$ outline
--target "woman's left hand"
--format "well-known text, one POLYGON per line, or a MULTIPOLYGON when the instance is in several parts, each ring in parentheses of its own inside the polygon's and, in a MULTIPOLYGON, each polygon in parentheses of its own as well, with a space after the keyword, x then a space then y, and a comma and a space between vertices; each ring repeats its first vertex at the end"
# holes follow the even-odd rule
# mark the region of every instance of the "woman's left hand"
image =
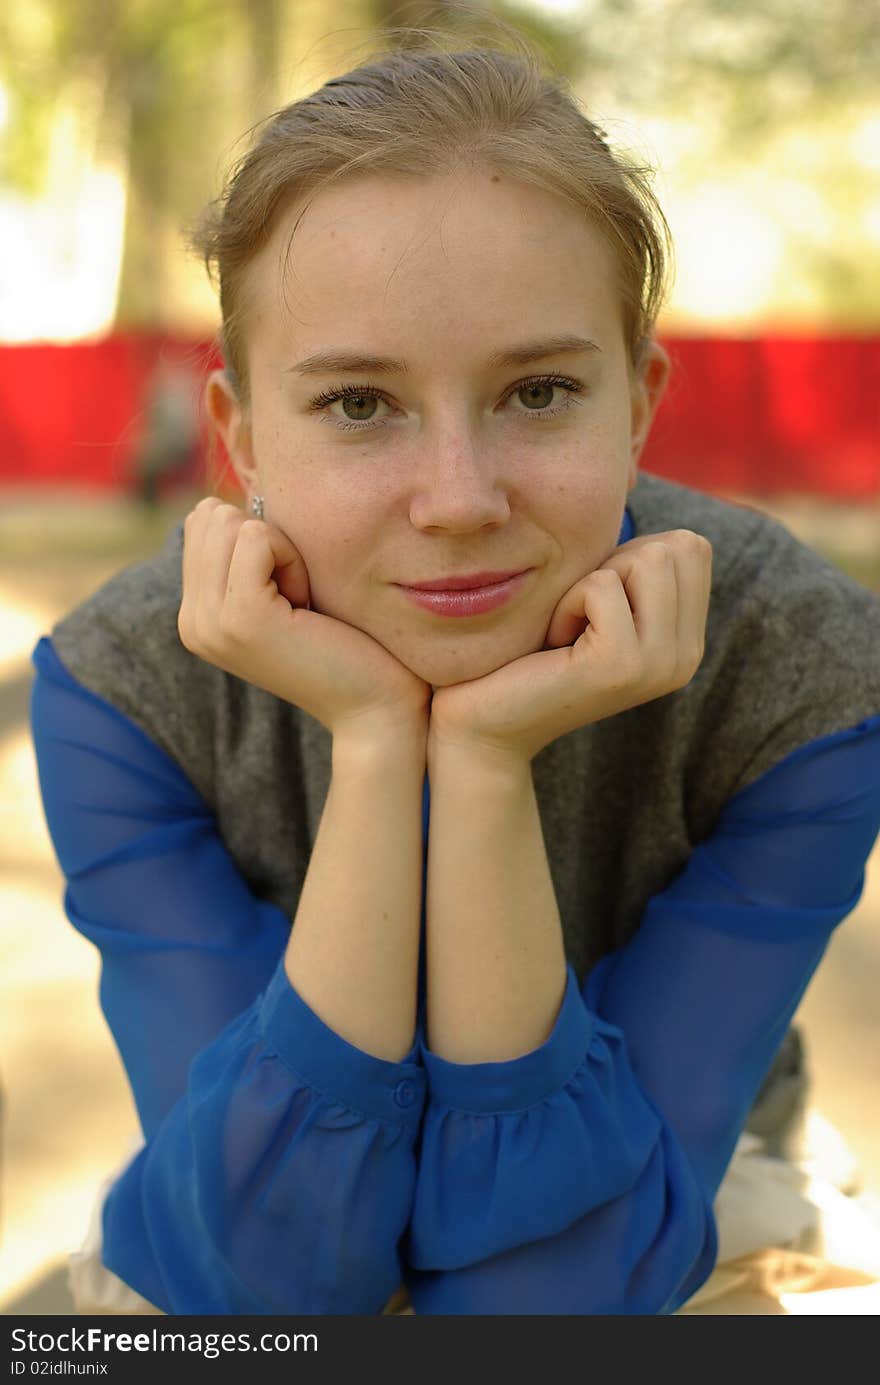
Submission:
POLYGON ((603 565, 579 580, 558 602, 548 627, 543 650, 519 658, 480 678, 436 690, 431 706, 429 752, 449 743, 495 758, 530 761, 542 748, 568 732, 682 688, 692 679, 702 660, 711 587, 712 547, 706 538, 684 528, 638 537, 616 548, 603 565))

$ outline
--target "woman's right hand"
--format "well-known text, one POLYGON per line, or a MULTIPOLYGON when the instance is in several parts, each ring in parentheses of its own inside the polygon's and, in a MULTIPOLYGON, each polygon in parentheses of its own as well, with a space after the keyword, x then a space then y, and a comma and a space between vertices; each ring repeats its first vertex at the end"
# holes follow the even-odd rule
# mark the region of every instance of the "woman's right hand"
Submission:
POLYGON ((407 724, 426 732, 432 689, 368 634, 342 621, 307 609, 310 593, 306 564, 292 542, 278 527, 266 521, 250 518, 238 507, 211 496, 200 500, 184 522, 183 591, 177 627, 183 645, 202 659, 307 711, 334 735, 369 736, 376 730, 398 735, 407 724))

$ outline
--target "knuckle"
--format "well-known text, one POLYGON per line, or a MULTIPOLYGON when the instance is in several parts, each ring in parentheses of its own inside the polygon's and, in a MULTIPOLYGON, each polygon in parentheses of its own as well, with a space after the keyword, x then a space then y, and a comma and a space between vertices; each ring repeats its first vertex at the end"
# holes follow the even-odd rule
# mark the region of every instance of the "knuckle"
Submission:
POLYGON ((655 661, 655 675, 658 682, 665 686, 673 685, 678 675, 680 659, 677 650, 665 647, 655 661))
POLYGON ((240 645, 245 642, 247 631, 246 623, 242 621, 236 608, 225 603, 219 614, 217 625, 218 632, 224 642, 230 645, 240 645))
POLYGON ((189 616, 178 616, 178 633, 183 646, 192 653, 201 655, 203 646, 199 638, 195 623, 189 616))
POLYGON ((690 682, 697 671, 702 660, 702 649, 697 650, 691 647, 683 651, 672 678, 672 686, 682 688, 690 682))
POLYGON ((210 497, 200 502, 191 513, 194 518, 198 517, 207 525, 212 526, 224 525, 233 514, 239 513, 235 507, 219 500, 215 497, 210 497))
POLYGON ((678 666, 674 654, 670 655, 665 651, 654 654, 647 663, 643 671, 642 681, 649 692, 654 696, 661 695, 676 685, 678 666))
POLYGON ((642 551, 643 556, 646 560, 660 564, 663 564, 670 560, 672 556, 669 545, 665 542, 661 540, 651 540, 644 545, 642 551))
POLYGON ((612 686, 617 691, 622 691, 640 682, 644 675, 645 668, 643 655, 639 649, 622 652, 615 662, 612 674, 612 686))
POLYGON ((699 667, 702 663, 705 651, 705 641, 703 639, 694 645, 690 646, 686 658, 686 665, 691 671, 691 676, 699 667))
POLYGON ((677 541, 684 551, 696 554, 710 554, 712 550, 711 542, 703 535, 687 528, 674 531, 677 541))

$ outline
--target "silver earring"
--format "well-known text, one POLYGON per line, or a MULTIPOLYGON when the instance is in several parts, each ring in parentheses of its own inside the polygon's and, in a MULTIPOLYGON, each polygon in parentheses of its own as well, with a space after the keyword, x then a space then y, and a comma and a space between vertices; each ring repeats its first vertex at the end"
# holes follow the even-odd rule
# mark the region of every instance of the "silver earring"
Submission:
POLYGON ((253 496, 251 504, 252 512, 256 518, 263 520, 264 516, 264 501, 262 496, 253 496))

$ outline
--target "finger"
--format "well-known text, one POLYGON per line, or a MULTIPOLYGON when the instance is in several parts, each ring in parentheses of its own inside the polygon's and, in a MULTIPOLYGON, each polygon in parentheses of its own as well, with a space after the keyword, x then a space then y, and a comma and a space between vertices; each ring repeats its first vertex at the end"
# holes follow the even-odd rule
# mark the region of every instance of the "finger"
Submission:
POLYGON ((209 516, 222 502, 216 497, 212 496, 201 499, 185 518, 181 576, 182 586, 181 613, 188 622, 195 619, 202 582, 202 563, 209 516))
MULTIPOLYGON (((627 590, 633 590, 633 578, 638 586, 642 558, 649 546, 660 544, 671 553, 675 568, 677 612, 674 647, 665 638, 662 644, 651 638, 644 649, 653 666, 667 682, 670 690, 683 685, 692 677, 702 658, 711 585, 711 545, 703 536, 686 529, 680 529, 649 536, 633 541, 633 547, 624 552, 623 548, 617 550, 607 564, 622 574, 627 590), (674 651, 674 663, 669 660, 674 651)), ((649 617, 651 630, 659 631, 660 627, 655 618, 649 617)))
POLYGON ((587 620, 584 610, 584 600, 582 586, 585 579, 581 579, 564 594, 557 604, 552 616, 545 637, 544 644, 545 650, 572 645, 585 629, 587 620))
POLYGON ((306 564, 302 556, 290 538, 275 526, 268 525, 275 556, 274 576, 281 594, 293 607, 310 607, 310 584, 306 564))
POLYGON ((628 573, 622 580, 632 612, 644 664, 644 675, 650 683, 664 684, 673 677, 679 661, 678 652, 679 574, 674 546, 663 541, 653 541, 645 544, 631 559, 628 573))
MULTIPOLYGON (((700 612, 699 592, 703 589, 703 605, 708 605, 709 586, 711 582, 711 545, 700 535, 681 529, 638 536, 617 547, 599 569, 607 568, 617 572, 627 590, 636 563, 647 544, 665 543, 672 552, 681 589, 692 599, 690 610, 700 612), (695 565, 700 569, 700 580, 695 591, 691 574, 695 565), (680 555, 687 553, 691 556, 687 567, 681 566, 680 555), (704 548, 708 555, 708 568, 705 559, 700 556, 704 548)), ((585 623, 580 590, 580 580, 560 600, 552 616, 545 639, 545 648, 553 648, 571 644, 583 631, 585 623)))
POLYGON ((229 566, 226 600, 226 607, 231 617, 246 620, 257 596, 275 585, 276 591, 280 591, 280 584, 274 579, 277 573, 283 574, 285 581, 285 596, 292 606, 306 605, 308 597, 308 581, 304 562, 292 542, 279 528, 264 521, 248 519, 241 526, 229 566))
MULTIPOLYGON (((584 630, 585 622, 580 584, 584 580, 583 576, 561 598, 552 614, 545 639, 545 648, 554 648, 572 644, 584 630)), ((617 571, 625 585, 639 551, 647 543, 667 536, 661 535, 638 536, 613 549, 610 557, 596 569, 607 568, 617 571)))
POLYGON ((706 627, 711 596, 713 551, 710 543, 702 536, 682 530, 676 545, 679 597, 678 630, 678 647, 683 672, 689 681, 702 660, 705 644, 706 627))
POLYGON ((585 584, 593 574, 588 573, 577 581, 560 599, 551 618, 545 638, 545 648, 559 648, 573 645, 576 640, 585 630, 588 624, 588 620, 585 610, 585 584))
POLYGON ((580 661, 587 658, 593 664, 597 657, 613 660, 616 681, 626 682, 637 676, 641 661, 638 638, 628 598, 618 574, 608 569, 597 569, 580 582, 582 608, 587 622, 586 628, 573 645, 573 655, 580 661))
POLYGON ((239 531, 245 519, 243 512, 236 506, 226 503, 221 503, 209 512, 206 519, 200 567, 201 583, 197 607, 197 620, 202 629, 212 631, 217 629, 220 614, 226 598, 229 569, 239 531))

